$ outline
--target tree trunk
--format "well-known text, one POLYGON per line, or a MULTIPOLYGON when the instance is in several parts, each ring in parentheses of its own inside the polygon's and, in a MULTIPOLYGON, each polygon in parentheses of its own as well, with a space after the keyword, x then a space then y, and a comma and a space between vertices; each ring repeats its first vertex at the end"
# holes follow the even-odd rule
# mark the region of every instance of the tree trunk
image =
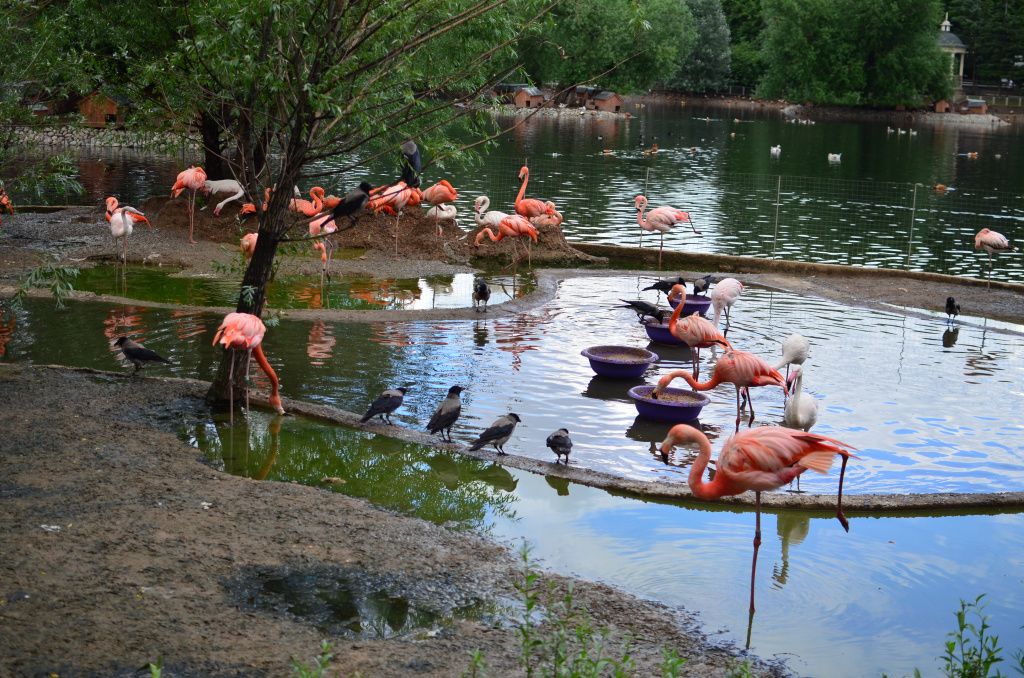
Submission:
POLYGON ((219 179, 230 178, 225 162, 220 132, 221 126, 215 118, 207 112, 202 111, 200 121, 200 128, 204 152, 204 164, 207 175, 212 179, 219 179))

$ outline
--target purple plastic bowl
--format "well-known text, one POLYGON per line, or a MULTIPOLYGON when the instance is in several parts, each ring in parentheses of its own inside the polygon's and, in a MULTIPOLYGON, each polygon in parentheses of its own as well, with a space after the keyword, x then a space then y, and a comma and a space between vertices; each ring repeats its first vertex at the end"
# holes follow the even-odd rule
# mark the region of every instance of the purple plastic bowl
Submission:
POLYGON ((677 423, 692 421, 697 419, 703 407, 710 403, 710 399, 705 395, 690 390, 667 387, 663 393, 677 395, 684 394, 692 397, 692 403, 679 403, 653 399, 649 397, 655 386, 644 384, 629 389, 628 394, 633 400, 639 415, 645 418, 657 421, 677 423))
MULTIPOLYGON (((696 313, 702 316, 704 316, 711 305, 711 301, 709 297, 693 294, 688 294, 681 315, 683 317, 696 313)), ((679 303, 670 299, 668 303, 674 310, 679 303)))
POLYGON ((672 335, 668 328, 667 322, 661 324, 648 321, 643 323, 645 330, 652 341, 663 344, 681 346, 686 344, 672 335))
POLYGON ((597 375, 618 378, 637 378, 642 376, 650 364, 658 360, 658 355, 645 349, 624 346, 608 345, 587 347, 580 353, 589 359, 591 367, 597 375), (624 353, 630 356, 626 358, 621 357, 624 353))

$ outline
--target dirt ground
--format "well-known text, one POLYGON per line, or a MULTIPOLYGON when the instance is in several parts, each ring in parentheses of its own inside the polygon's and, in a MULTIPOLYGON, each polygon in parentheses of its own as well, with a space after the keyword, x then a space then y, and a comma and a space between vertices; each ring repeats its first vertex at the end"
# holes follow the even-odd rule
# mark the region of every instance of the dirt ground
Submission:
MULTIPOLYGON (((149 675, 140 668, 162 656, 168 676, 290 675, 292 657, 310 662, 325 635, 334 645, 333 671, 345 676, 460 676, 469 666, 469 652, 481 649, 492 676, 518 675, 518 642, 505 613, 461 618, 453 612, 467 606, 498 608, 516 599, 517 557, 507 549, 484 538, 394 514, 336 493, 287 483, 262 483, 226 475, 207 466, 174 434, 180 425, 205 417, 202 384, 0 364, 0 399, 5 408, 0 460, 0 676, 149 675), (383 640, 354 639, 319 631, 309 619, 253 606, 252 597, 269 581, 291 576, 340 577, 404 598, 448 621, 422 631, 383 640)), ((736 275, 744 280, 879 308, 892 304, 941 311, 946 296, 955 295, 969 314, 1024 322, 1023 296, 1018 287, 992 288, 946 279, 762 273, 736 275)), ((634 637, 638 675, 654 675, 664 645, 687 657, 686 675, 727 675, 737 652, 709 645, 694 624, 679 613, 596 583, 575 581, 577 599, 590 608, 597 624, 634 637)), ((76 265, 112 255, 114 249, 100 209, 80 209, 50 214, 18 214, 5 219, 0 239, 0 278, 10 284, 51 252, 76 265)), ((443 240, 413 216, 401 234, 396 258, 391 223, 365 222, 344 236, 348 245, 366 249, 361 257, 339 261, 337 271, 401 276, 472 270, 465 261, 472 248, 447 226, 443 240)), ((186 244, 183 203, 145 202, 156 227, 137 229, 129 250, 133 261, 185 265, 200 273, 236 261, 238 228, 232 219, 200 219, 200 245, 186 244)), ((593 262, 551 236, 551 261, 593 262)), ((318 259, 300 254, 284 262, 295 271, 318 272, 318 259)), ((785 674, 785 668, 758 663, 755 675, 785 674)), ((564 587, 570 580, 549 572, 544 578, 564 587)), ((494 248, 498 263, 508 255, 494 248)))

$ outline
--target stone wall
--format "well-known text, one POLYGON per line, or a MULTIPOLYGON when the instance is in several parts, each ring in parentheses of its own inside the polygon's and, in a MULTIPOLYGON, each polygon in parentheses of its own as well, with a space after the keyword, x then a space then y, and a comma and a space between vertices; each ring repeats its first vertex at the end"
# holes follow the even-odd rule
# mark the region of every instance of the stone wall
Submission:
POLYGON ((131 148, 157 152, 178 152, 184 145, 187 149, 196 150, 201 148, 199 137, 188 137, 175 133, 107 128, 92 128, 69 125, 58 127, 21 127, 18 134, 27 142, 44 146, 63 148, 103 147, 108 148, 131 148))

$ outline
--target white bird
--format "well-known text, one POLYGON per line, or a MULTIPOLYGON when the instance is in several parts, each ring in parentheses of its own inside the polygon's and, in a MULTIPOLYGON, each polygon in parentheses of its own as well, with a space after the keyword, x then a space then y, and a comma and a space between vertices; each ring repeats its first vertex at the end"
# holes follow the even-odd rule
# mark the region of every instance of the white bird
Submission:
POLYGON ((816 424, 818 413, 818 404, 813 395, 802 391, 803 369, 798 366, 793 368, 791 375, 787 379, 787 384, 790 389, 790 396, 785 406, 783 423, 786 427, 805 431, 809 431, 816 424))
POLYGON ((490 203, 488 196, 483 195, 477 197, 474 202, 475 221, 478 226, 483 226, 495 229, 499 227, 501 222, 509 216, 507 213, 495 210, 493 211, 488 211, 490 203))
POLYGON ((143 222, 150 224, 144 213, 130 206, 120 206, 116 198, 109 196, 106 200, 106 217, 109 222, 111 234, 114 239, 116 248, 118 239, 122 239, 122 259, 127 263, 127 246, 128 236, 132 235, 134 222, 143 222))
POLYGON ((456 218, 457 214, 457 209, 455 205, 451 203, 445 203, 431 207, 426 213, 426 216, 435 220, 435 223, 445 220, 449 220, 458 225, 456 218))
POLYGON ((781 145, 774 145, 776 146, 771 146, 770 150, 770 154, 772 158, 776 159, 780 158, 781 154, 781 145))
POLYGON ((910 136, 915 136, 917 135, 917 131, 912 129, 909 131, 910 136))
POLYGON ((891 134, 895 132, 896 131, 892 128, 887 126, 886 131, 887 134, 891 134))
POLYGON ((795 333, 788 336, 782 343, 782 358, 773 368, 780 371, 784 365, 786 368, 786 377, 789 378, 790 369, 790 365, 802 365, 807 359, 809 352, 809 341, 802 335, 795 333))
POLYGON ((841 163, 841 153, 828 153, 827 158, 829 163, 841 163))
POLYGON ((213 180, 206 179, 200 191, 207 196, 215 196, 219 194, 229 194, 229 197, 217 204, 213 210, 213 214, 218 216, 225 205, 230 202, 241 199, 245 196, 244 190, 239 182, 233 179, 213 180))
POLYGON ((974 248, 976 249, 983 249, 988 253, 989 267, 989 279, 991 279, 992 267, 992 254, 996 253, 1012 251, 1014 248, 1010 244, 1007 238, 1000 233, 991 230, 987 228, 983 228, 976 234, 974 248))
POLYGON ((716 284, 709 295, 711 299, 714 310, 713 325, 717 328, 721 315, 724 309, 726 321, 726 327, 722 334, 727 335, 729 327, 730 319, 730 310, 743 291, 743 284, 735 278, 724 278, 716 284))

